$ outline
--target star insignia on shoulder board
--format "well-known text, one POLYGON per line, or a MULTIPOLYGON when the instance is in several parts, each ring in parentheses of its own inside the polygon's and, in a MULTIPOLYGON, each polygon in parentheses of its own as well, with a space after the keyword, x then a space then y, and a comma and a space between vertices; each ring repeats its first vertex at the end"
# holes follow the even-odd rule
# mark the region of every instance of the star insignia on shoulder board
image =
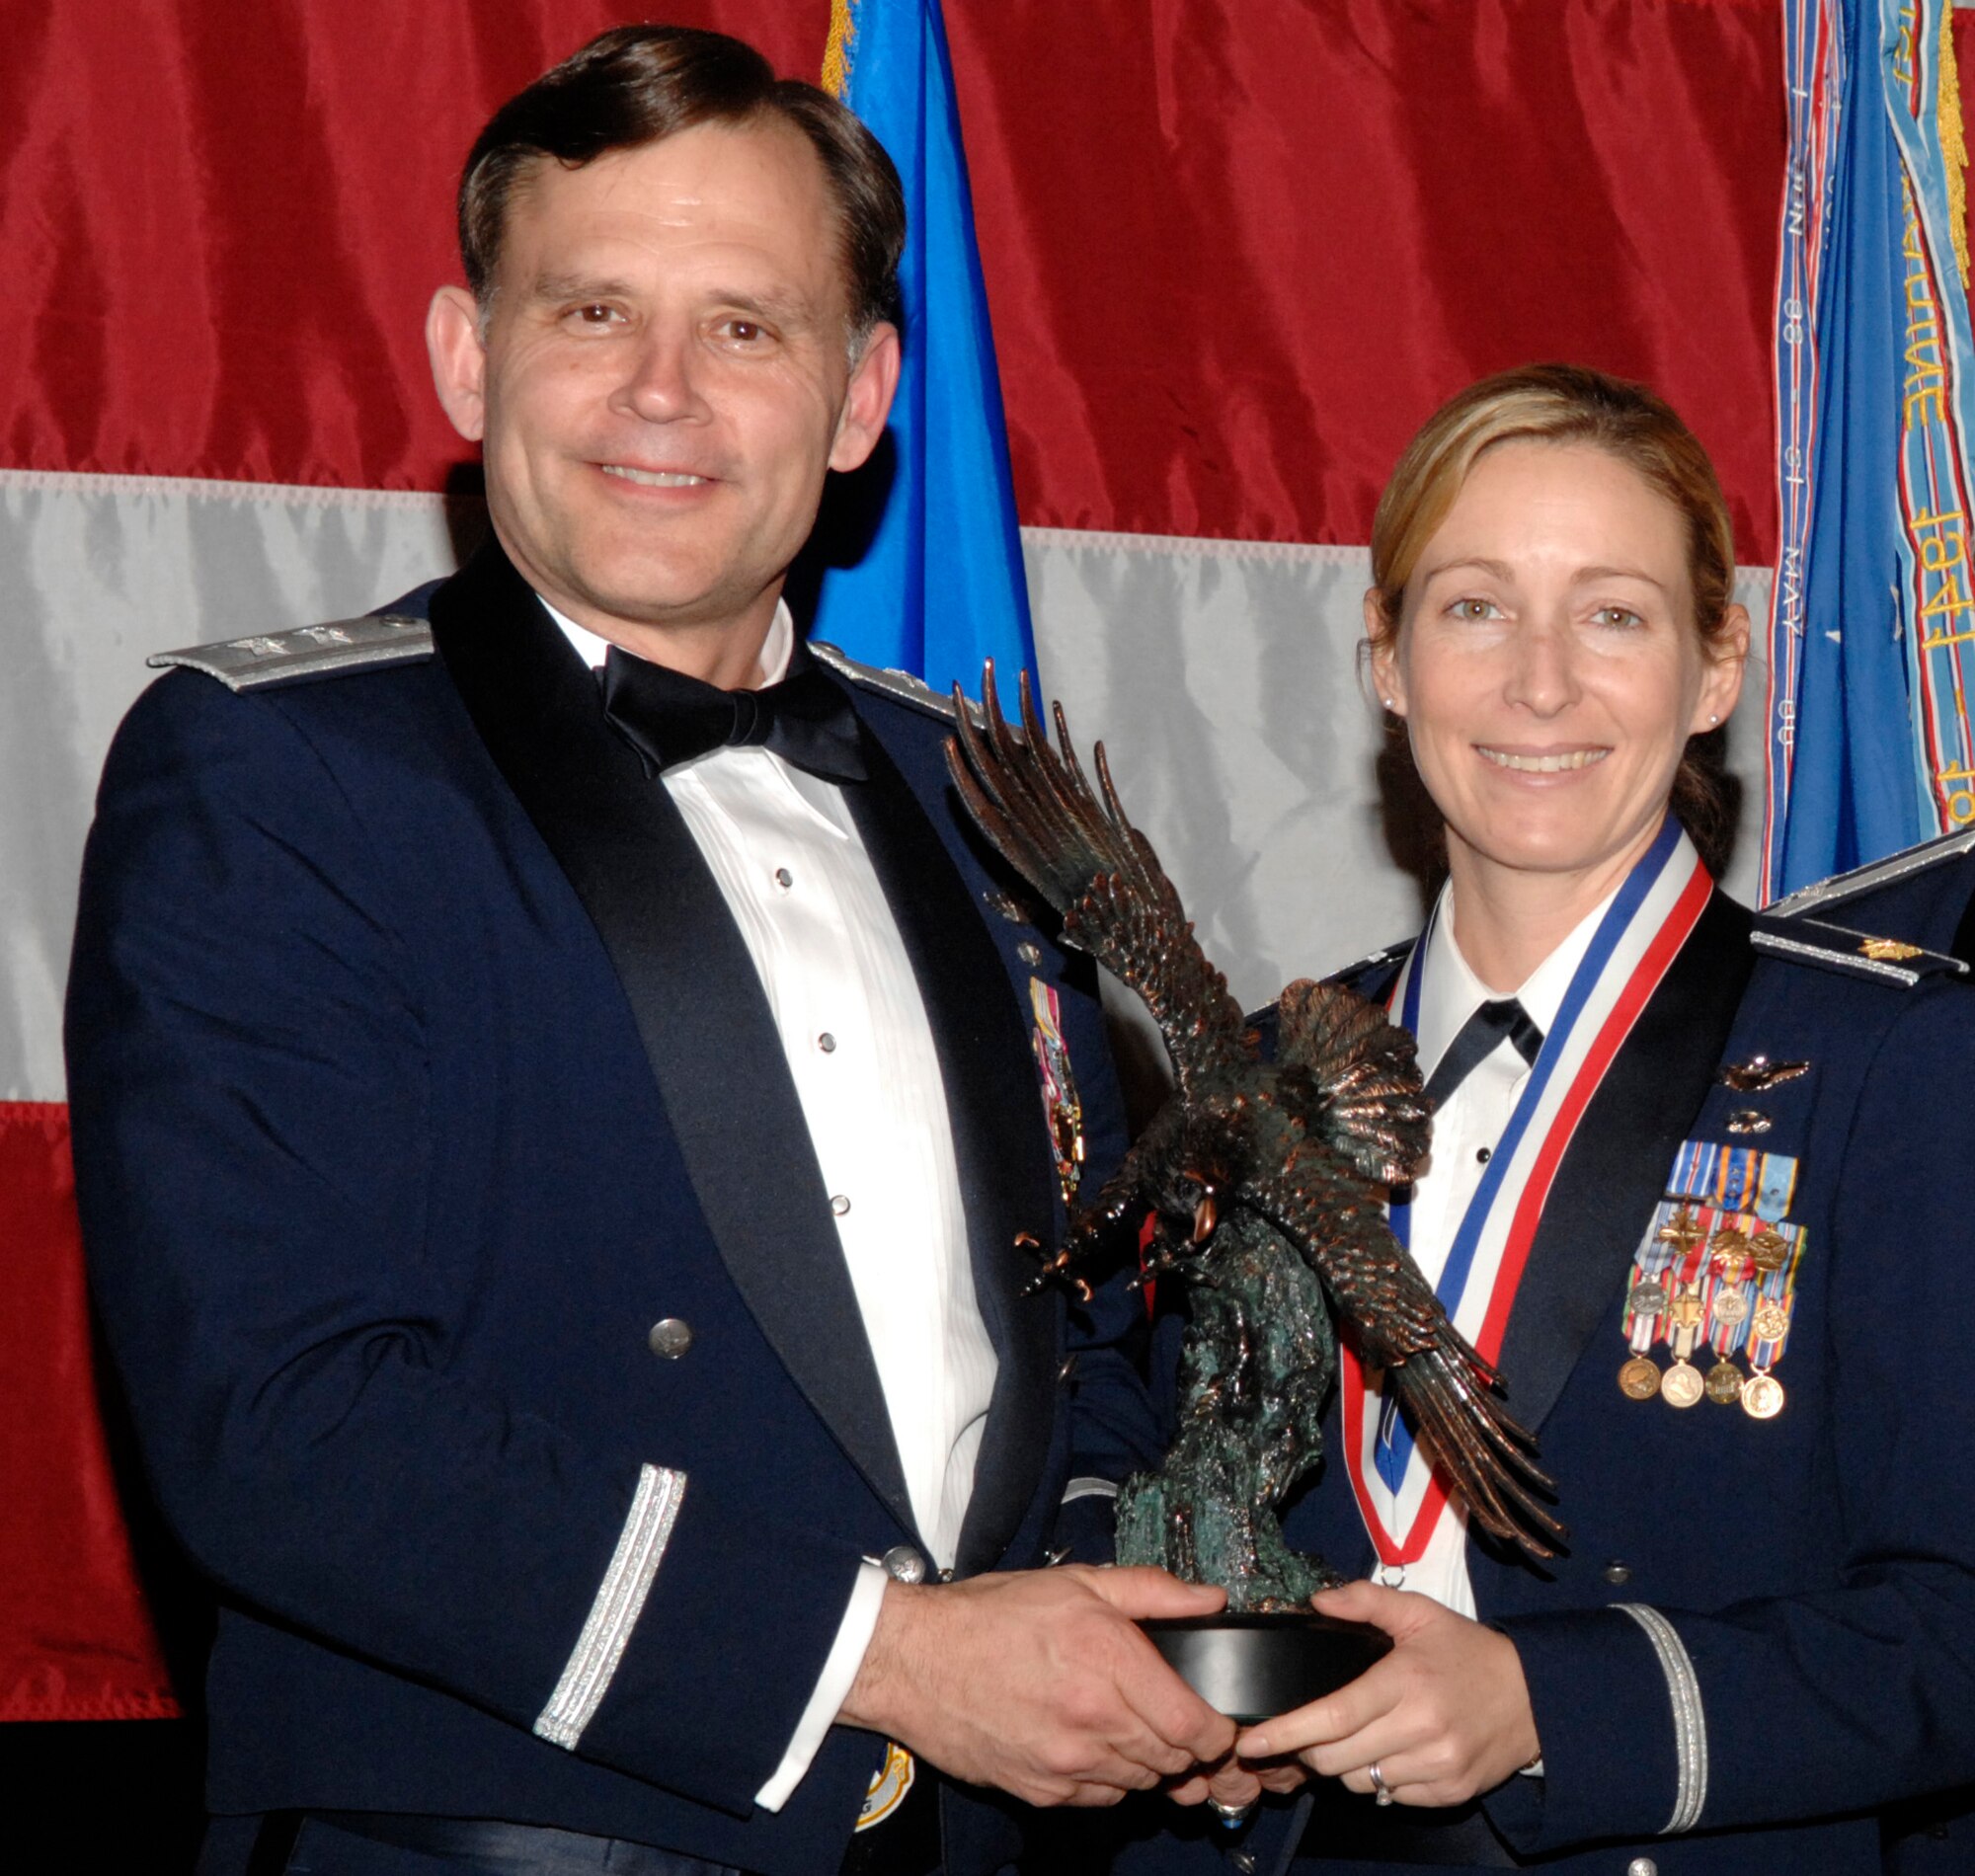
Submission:
POLYGON ((146 662, 151 668, 185 667, 216 679, 235 692, 250 691, 299 678, 313 678, 430 660, 434 653, 429 621, 414 614, 387 612, 300 627, 274 634, 259 634, 153 655, 146 662))

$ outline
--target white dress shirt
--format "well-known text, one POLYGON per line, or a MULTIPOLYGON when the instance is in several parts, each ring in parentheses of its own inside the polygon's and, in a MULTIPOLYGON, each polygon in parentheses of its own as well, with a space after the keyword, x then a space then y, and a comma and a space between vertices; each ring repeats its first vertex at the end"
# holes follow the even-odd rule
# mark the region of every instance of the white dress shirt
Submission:
MULTIPOLYGON (((1432 1155, 1413 1188, 1409 1251, 1427 1281, 1437 1287, 1464 1215, 1529 1077, 1530 1066, 1506 1038, 1461 1081, 1434 1116, 1432 1155)), ((1482 982, 1465 960, 1456 936, 1457 911, 1451 885, 1444 890, 1426 952, 1416 967, 1422 972, 1417 1034, 1421 1071, 1429 1076, 1478 1005, 1504 995, 1482 982)), ((1422 1555, 1401 1572, 1381 1568, 1377 1579, 1427 1595, 1469 1618, 1477 1613, 1467 1566, 1465 1507, 1449 1501, 1422 1555)), ((1572 977, 1590 946, 1616 888, 1512 993, 1545 1037, 1555 1022, 1572 977)), ((1478 1250, 1453 1320, 1471 1343, 1480 1332, 1500 1267, 1500 1254, 1478 1250)), ((1397 1516, 1395 1495, 1376 1468, 1367 1468, 1368 1495, 1390 1529, 1397 1516)), ((1376 1421, 1379 1401, 1368 1401, 1368 1414, 1376 1421)))
MULTIPOLYGON (((759 746, 722 747, 664 771, 663 780, 722 891, 764 987, 830 1199, 837 1233, 875 1360, 918 1533, 938 1568, 953 1566, 998 1365, 976 1299, 954 1143, 935 1044, 905 944, 841 791, 759 746)), ((820 1681, 782 1762, 755 1800, 777 1810, 801 1778, 847 1694, 868 1646, 887 1577, 879 1565, 864 1567, 820 1681)), ((761 655, 756 686, 779 681, 790 663, 795 631, 786 605, 779 605, 761 655)), ((602 666, 609 644, 549 606, 549 611, 592 669, 602 666)))

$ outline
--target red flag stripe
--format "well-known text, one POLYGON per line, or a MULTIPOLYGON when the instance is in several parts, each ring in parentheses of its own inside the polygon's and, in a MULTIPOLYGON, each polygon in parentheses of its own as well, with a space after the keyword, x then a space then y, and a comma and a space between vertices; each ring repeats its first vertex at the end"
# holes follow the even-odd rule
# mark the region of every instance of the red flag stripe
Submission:
POLYGON ((0 1102, 0 1244, 7 1248, 7 1308, 0 1315, 0 1373, 6 1376, 6 1411, 0 1415, 0 1720, 170 1718, 178 1709, 133 1565, 106 1444, 95 1414, 93 1361, 64 1107, 52 1103, 0 1102))
MULTIPOLYGON (((1767 329, 1783 148, 1774 0, 1636 6, 1512 0, 1396 9, 1386 0, 1241 0, 1148 13, 1138 0, 1088 0, 1076 7, 948 9, 1025 523, 1224 538, 1361 542, 1398 447, 1430 407, 1479 372, 1541 355, 1577 358, 1654 381, 1695 421, 1723 470, 1747 562, 1772 552, 1767 329)), ((204 0, 155 0, 135 8, 29 8, 0 66, 0 134, 10 184, 0 206, 10 289, 0 309, 0 467, 436 491, 468 458, 431 398, 420 331, 431 286, 453 275, 449 201, 463 152, 493 104, 600 26, 644 12, 622 0, 349 0, 333 9, 259 8, 219 24, 204 0)), ((667 16, 749 34, 786 70, 815 73, 829 21, 828 0, 684 0, 667 16)))

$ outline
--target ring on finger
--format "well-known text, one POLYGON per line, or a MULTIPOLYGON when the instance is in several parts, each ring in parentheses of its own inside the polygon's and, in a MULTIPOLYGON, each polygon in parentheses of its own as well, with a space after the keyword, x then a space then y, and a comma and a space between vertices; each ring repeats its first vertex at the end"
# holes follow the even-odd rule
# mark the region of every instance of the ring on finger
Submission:
POLYGON ((1233 1829, 1245 1821, 1254 1809, 1254 1800, 1238 1805, 1226 1803, 1218 1798, 1210 1797, 1209 1802, 1211 1808, 1217 1815, 1224 1827, 1233 1829))
POLYGON ((1376 1804, 1381 1807, 1389 1806, 1393 1801, 1393 1796, 1382 1774, 1379 1763, 1375 1762, 1368 1767, 1368 1774, 1374 1791, 1376 1804))

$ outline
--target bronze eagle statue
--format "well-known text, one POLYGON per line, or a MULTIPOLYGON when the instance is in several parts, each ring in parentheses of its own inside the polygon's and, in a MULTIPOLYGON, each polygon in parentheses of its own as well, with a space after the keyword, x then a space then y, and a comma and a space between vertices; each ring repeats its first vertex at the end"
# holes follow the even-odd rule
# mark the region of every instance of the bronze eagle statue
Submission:
POLYGON ((1060 914, 1062 938, 1107 968, 1147 1005, 1172 1062, 1174 1090, 1091 1204, 1073 1207, 1065 1239, 1038 1276, 1083 1290, 1083 1275, 1116 1269, 1152 1217, 1143 1277, 1171 1277, 1186 1288, 1190 1317, 1179 1362, 1180 1429, 1160 1473, 1129 1479, 1119 1498, 1119 1562, 1161 1564, 1186 1580, 1223 1584, 1236 1612, 1305 1607, 1309 1593, 1342 1580, 1319 1560, 1288 1549, 1276 1510, 1321 1457, 1321 1412, 1335 1373, 1339 1330, 1369 1369, 1381 1369, 1418 1444, 1483 1529, 1540 1559, 1566 1534, 1541 1500, 1554 1492, 1530 1435, 1507 1414, 1498 1373, 1462 1337, 1385 1221, 1383 1202, 1424 1160, 1431 1129, 1411 1037, 1373 1005, 1341 987, 1299 979, 1278 998, 1272 1057, 1204 952, 1149 842, 1123 814, 1101 742, 1095 747, 1096 793, 1079 769, 1060 703, 1052 749, 1022 674, 1019 734, 999 710, 990 661, 978 714, 955 685, 957 732, 946 748, 954 783, 980 831, 1060 914))

